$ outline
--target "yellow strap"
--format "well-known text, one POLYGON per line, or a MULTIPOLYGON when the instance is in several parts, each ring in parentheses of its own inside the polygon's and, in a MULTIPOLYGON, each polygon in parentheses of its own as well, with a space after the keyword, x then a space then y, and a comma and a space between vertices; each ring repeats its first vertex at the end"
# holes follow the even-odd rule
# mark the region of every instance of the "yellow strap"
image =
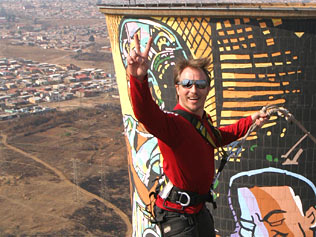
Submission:
POLYGON ((196 125, 196 127, 199 131, 200 130, 202 125, 200 121, 198 121, 196 125))
POLYGON ((202 136, 206 138, 209 143, 215 148, 217 147, 215 143, 209 133, 208 133, 206 128, 202 125, 200 121, 199 120, 196 126, 196 127, 200 132, 202 136))
POLYGON ((217 147, 214 142, 212 138, 209 134, 208 132, 206 135, 206 137, 207 139, 214 148, 216 148, 217 147))

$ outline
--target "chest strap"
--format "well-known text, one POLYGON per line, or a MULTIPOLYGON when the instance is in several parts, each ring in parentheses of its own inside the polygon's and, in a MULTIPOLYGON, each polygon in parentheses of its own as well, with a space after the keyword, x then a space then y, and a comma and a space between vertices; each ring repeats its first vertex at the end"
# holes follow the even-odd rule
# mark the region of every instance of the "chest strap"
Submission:
MULTIPOLYGON (((208 132, 206 128, 198 118, 197 118, 193 115, 183 110, 173 110, 175 113, 180 115, 187 120, 194 126, 197 131, 213 148, 217 148, 216 141, 214 141, 212 137, 208 132)), ((211 119, 208 116, 207 119, 208 124, 210 127, 214 136, 219 144, 221 143, 221 139, 222 139, 219 129, 215 128, 212 123, 211 119)))
POLYGON ((183 110, 174 110, 172 111, 180 115, 187 120, 194 126, 196 130, 208 143, 210 145, 214 148, 218 148, 218 153, 221 158, 220 161, 221 159, 220 165, 216 174, 215 175, 210 188, 210 192, 212 193, 212 201, 214 209, 216 208, 215 196, 214 189, 217 187, 218 183, 218 179, 221 173, 227 162, 228 158, 228 156, 225 150, 223 149, 222 144, 222 137, 221 133, 219 129, 214 127, 210 118, 208 117, 207 116, 207 121, 216 140, 217 141, 214 141, 211 136, 207 131, 205 127, 199 119, 195 116, 183 110), (220 145, 218 146, 217 147, 215 142, 220 145))

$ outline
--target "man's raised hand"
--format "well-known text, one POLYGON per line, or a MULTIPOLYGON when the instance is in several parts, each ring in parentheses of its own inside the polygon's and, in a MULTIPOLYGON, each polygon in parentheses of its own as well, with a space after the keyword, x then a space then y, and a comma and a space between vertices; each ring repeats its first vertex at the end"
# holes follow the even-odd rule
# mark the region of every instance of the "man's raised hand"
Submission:
POLYGON ((149 68, 148 63, 148 57, 152 42, 152 37, 150 37, 147 43, 145 50, 141 53, 139 39, 137 34, 135 34, 134 39, 135 44, 135 48, 134 51, 131 47, 130 52, 130 53, 127 57, 127 74, 137 78, 137 79, 142 80, 143 80, 149 68))

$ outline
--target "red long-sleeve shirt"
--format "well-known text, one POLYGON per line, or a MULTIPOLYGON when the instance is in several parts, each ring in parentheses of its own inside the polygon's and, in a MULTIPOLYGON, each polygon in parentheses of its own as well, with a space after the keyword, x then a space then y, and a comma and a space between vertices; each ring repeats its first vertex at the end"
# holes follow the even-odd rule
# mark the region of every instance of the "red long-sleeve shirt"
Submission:
MULTIPOLYGON (((209 192, 212 181, 214 177, 214 148, 206 142, 206 140, 197 132, 195 127, 187 120, 181 116, 171 112, 162 111, 152 98, 148 84, 148 77, 142 82, 132 76, 130 77, 131 95, 131 99, 134 113, 139 122, 143 124, 149 133, 157 137, 160 150, 163 157, 163 170, 166 175, 175 186, 181 189, 194 192, 201 194, 205 194, 209 192)), ((219 128, 222 136, 222 145, 226 145, 245 135, 252 122, 251 116, 239 120, 234 124, 219 128)), ((200 205, 187 207, 183 210, 188 213, 196 213, 201 209, 203 204, 198 204, 200 205)), ((207 118, 201 118, 197 116, 206 128, 209 134, 213 135, 212 131, 207 121, 207 118)), ((165 205, 172 208, 182 209, 180 205, 166 201, 165 205)), ((163 209, 163 200, 159 195, 156 201, 156 205, 163 209)), ((181 106, 177 104, 174 109, 186 110, 181 106)), ((214 136, 212 140, 217 140, 214 136)))

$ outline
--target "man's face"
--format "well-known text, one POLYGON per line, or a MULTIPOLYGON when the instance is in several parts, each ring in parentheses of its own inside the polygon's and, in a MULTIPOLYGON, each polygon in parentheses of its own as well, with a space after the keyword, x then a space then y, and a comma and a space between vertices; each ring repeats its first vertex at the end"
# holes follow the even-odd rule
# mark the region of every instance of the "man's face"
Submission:
MULTIPOLYGON (((286 236, 288 237, 313 236, 313 232, 310 228, 314 224, 310 214, 304 215, 302 208, 302 204, 299 196, 296 197, 291 187, 287 186, 277 186, 275 187, 264 187, 242 188, 238 189, 238 198, 241 209, 241 229, 241 233, 244 232, 244 236, 273 236, 277 237, 286 236)), ((315 213, 313 213, 315 220, 315 213)))
MULTIPOLYGON (((203 115, 205 101, 210 89, 209 84, 206 88, 202 89, 199 88, 195 85, 191 85, 193 86, 189 88, 181 85, 176 85, 176 90, 179 97, 179 103, 181 106, 189 111, 194 114, 201 116, 203 115)), ((188 67, 182 71, 182 72, 180 76, 179 81, 180 82, 184 80, 203 80, 207 81, 207 78, 205 73, 200 69, 196 69, 188 67)))

